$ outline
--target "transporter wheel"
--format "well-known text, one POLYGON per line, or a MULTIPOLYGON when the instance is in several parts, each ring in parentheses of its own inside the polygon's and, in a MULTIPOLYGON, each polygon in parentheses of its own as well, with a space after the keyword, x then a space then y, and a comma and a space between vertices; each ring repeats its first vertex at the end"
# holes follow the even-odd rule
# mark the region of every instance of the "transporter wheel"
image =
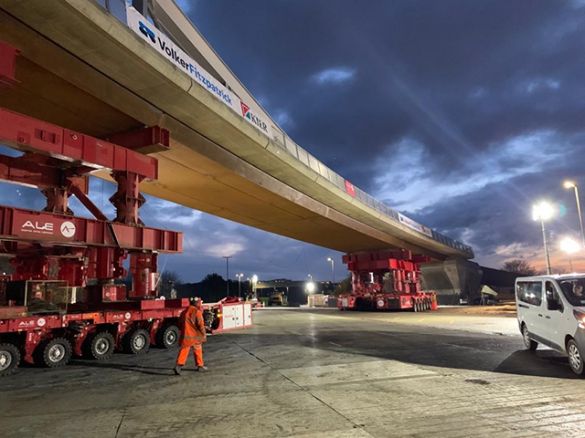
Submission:
POLYGON ((149 332, 144 329, 139 328, 132 331, 124 337, 124 350, 125 352, 138 355, 146 353, 149 349, 150 345, 150 337, 149 332))
POLYGON ((414 300, 413 307, 413 312, 419 312, 418 304, 418 300, 414 300))
POLYGON ((157 346, 161 348, 168 349, 175 347, 178 343, 179 335, 179 329, 175 324, 162 327, 157 333, 157 346))
POLYGON ((86 355, 91 358, 98 360, 106 360, 112 357, 115 347, 115 340, 112 334, 105 331, 95 333, 91 336, 86 345, 86 355))
POLYGON ((525 324, 522 324, 522 335, 524 344, 526 349, 531 351, 535 351, 538 347, 538 343, 529 337, 529 333, 525 324))
POLYGON ((584 358, 579 349, 576 343, 573 339, 569 339, 567 343, 567 351, 569 363, 571 369, 576 375, 581 375, 585 374, 585 369, 584 358))
POLYGON ((38 346, 35 352, 35 363, 50 368, 57 368, 65 365, 70 361, 72 354, 72 348, 70 343, 66 338, 57 337, 42 343, 38 346))
POLYGON ((21 358, 20 353, 17 347, 10 343, 2 343, 0 346, 0 376, 4 376, 9 375, 14 373, 18 367, 21 358))

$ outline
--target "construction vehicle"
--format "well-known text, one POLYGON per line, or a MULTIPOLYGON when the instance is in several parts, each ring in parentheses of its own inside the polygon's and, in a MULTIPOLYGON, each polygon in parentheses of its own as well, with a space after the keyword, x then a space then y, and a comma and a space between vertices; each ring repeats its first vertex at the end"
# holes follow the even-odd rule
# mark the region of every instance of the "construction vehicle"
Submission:
POLYGON ((287 297, 284 292, 276 290, 272 293, 271 294, 268 301, 268 306, 286 306, 288 305, 288 301, 287 297))
POLYGON ((420 263, 429 262, 428 257, 413 255, 411 251, 405 250, 396 251, 376 251, 347 254, 343 256, 343 261, 347 266, 352 278, 352 292, 348 294, 343 294, 338 297, 338 309, 343 310, 411 310, 415 312, 437 309, 436 293, 431 291, 422 291, 420 281, 420 263))
MULTIPOLYGON (((43 211, 0 206, 0 257, 10 258, 11 271, 0 275, 0 376, 14 373, 21 361, 54 368, 67 364, 73 355, 106 360, 118 349, 134 354, 146 353, 151 345, 170 348, 177 344, 179 336, 178 316, 188 305, 188 299, 163 299, 158 297, 157 259, 160 253, 180 253, 182 249, 182 232, 146 227, 139 216, 139 209, 145 201, 139 190, 141 181, 157 179, 159 162, 145 153, 166 151, 169 147, 169 132, 156 126, 112 135, 108 142, 21 114, 0 108, 0 143, 12 151, 8 154, 0 153, 0 180, 38 188, 47 200, 43 211), (89 176, 96 171, 108 174, 118 187, 110 200, 116 211, 115 220, 109 220, 89 198, 89 176), (69 205, 70 196, 75 196, 95 219, 75 216, 69 205), (128 269, 132 280, 129 291, 123 281, 128 269)), ((216 332, 251 325, 250 304, 220 303, 203 305, 209 330, 216 332)), ((15 60, 19 51, 0 41, 0 87, 15 84, 15 60)))

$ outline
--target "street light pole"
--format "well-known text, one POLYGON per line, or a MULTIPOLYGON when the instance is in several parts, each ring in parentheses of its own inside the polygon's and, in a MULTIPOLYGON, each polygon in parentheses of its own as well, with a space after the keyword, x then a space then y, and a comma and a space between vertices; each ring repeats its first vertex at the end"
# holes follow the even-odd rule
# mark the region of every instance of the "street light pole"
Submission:
POLYGON ((327 261, 331 263, 332 273, 332 283, 335 283, 335 274, 334 265, 334 261, 330 256, 329 258, 328 256, 327 261))
POLYGON ((577 185, 575 185, 574 188, 578 212, 582 240, 582 244, 585 248, 585 233, 581 208, 580 203, 580 199, 577 185))
POLYGON ((543 242, 546 261, 547 270, 547 274, 550 275, 551 273, 551 268, 549 252, 548 247, 545 227, 544 222, 552 218, 554 214, 554 210, 551 204, 547 202, 543 201, 533 206, 533 219, 541 221, 541 226, 543 238, 543 242))
POLYGON ((570 237, 566 237, 560 240, 560 249, 567 254, 568 259, 569 263, 570 271, 573 272, 572 254, 579 252, 581 248, 578 242, 570 237))
POLYGON ((238 279, 238 297, 241 297, 241 278, 243 277, 243 273, 238 273, 240 274, 236 274, 236 276, 238 279))
POLYGON ((581 212, 580 198, 577 184, 573 181, 565 181, 563 185, 567 189, 573 188, 575 196, 577 208, 579 222, 581 234, 582 247, 585 248, 585 231, 583 223, 582 210, 581 212))
POLYGON ((550 259, 547 242, 546 232, 544 222, 544 221, 541 217, 540 223, 541 221, 541 225, 543 237, 543 242, 546 261, 547 271, 547 275, 551 275, 551 268, 550 259))
POLYGON ((257 297, 257 288, 258 276, 255 274, 254 274, 251 279, 252 283, 252 289, 254 297, 258 298, 257 297))
POLYGON ((229 287, 229 259, 233 257, 231 256, 224 256, 222 257, 226 259, 226 296, 229 296, 230 292, 229 287))

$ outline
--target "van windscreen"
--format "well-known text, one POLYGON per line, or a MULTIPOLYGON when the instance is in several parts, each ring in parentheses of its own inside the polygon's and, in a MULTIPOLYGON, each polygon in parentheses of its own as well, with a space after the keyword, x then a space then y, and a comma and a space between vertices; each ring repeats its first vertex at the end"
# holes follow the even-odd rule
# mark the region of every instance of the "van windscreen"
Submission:
POLYGON ((584 290, 585 286, 585 278, 569 278, 565 279, 559 280, 559 284, 562 290, 564 295, 571 305, 576 306, 585 306, 585 294, 584 290))

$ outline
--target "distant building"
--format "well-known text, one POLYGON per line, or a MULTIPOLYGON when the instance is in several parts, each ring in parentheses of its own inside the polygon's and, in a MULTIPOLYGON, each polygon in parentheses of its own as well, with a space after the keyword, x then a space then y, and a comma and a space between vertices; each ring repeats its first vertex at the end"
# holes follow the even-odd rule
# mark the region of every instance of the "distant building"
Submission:
MULTIPOLYGON (((289 306, 299 306, 307 303, 307 295, 306 288, 308 281, 304 280, 302 281, 283 279, 276 279, 267 281, 259 281, 256 286, 257 296, 259 300, 268 302, 273 294, 280 293, 284 295, 289 306)), ((314 294, 328 294, 334 292, 337 283, 327 282, 313 281, 315 287, 314 294)))

